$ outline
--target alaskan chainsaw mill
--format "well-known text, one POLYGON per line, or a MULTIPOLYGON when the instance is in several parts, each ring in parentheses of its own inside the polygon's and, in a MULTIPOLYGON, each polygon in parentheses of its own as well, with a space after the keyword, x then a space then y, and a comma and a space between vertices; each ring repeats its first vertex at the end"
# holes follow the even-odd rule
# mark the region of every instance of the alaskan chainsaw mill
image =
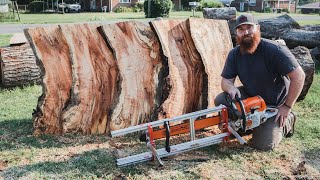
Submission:
POLYGON ((164 165, 161 158, 172 155, 220 143, 224 141, 228 141, 230 135, 233 134, 238 139, 241 144, 245 144, 246 142, 238 133, 237 131, 245 132, 247 130, 257 127, 268 119, 276 115, 278 110, 274 108, 267 107, 263 99, 259 96, 252 97, 242 100, 236 96, 236 102, 233 102, 229 96, 227 96, 228 107, 224 105, 220 105, 216 107, 190 113, 168 119, 164 119, 127 128, 114 131, 111 132, 112 137, 115 137, 139 131, 146 131, 140 138, 140 140, 145 141, 149 151, 147 152, 123 158, 117 159, 117 165, 121 167, 141 162, 153 160, 157 160, 160 166, 164 165), (220 128, 221 133, 212 136, 196 139, 196 130, 202 129, 216 125, 220 128), (170 145, 170 137, 176 135, 190 132, 190 141, 174 145, 170 145), (164 148, 156 149, 155 140, 165 138, 165 143, 164 148), (183 122, 179 124, 175 123, 183 122))

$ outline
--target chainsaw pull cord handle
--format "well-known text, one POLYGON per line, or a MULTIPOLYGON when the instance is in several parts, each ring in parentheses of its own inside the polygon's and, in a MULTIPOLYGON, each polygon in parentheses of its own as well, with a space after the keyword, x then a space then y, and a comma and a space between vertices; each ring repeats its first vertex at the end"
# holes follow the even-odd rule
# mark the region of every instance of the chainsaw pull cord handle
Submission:
POLYGON ((241 117, 243 122, 242 125, 243 125, 242 130, 244 132, 246 132, 246 120, 247 122, 246 118, 246 114, 244 106, 241 100, 238 96, 239 95, 235 95, 235 98, 236 100, 239 104, 241 111, 241 117))
POLYGON ((168 152, 170 152, 170 130, 169 123, 170 122, 166 121, 164 123, 165 131, 166 129, 165 133, 166 137, 165 144, 165 150, 168 152))

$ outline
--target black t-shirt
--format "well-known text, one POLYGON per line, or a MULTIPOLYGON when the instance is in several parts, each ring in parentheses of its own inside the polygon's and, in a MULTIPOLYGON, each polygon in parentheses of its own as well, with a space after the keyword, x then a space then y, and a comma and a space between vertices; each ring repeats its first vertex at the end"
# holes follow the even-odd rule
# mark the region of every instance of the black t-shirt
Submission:
POLYGON ((286 75, 298 67, 299 65, 296 59, 286 46, 274 41, 268 40, 262 38, 258 46, 256 51, 252 54, 247 54, 241 55, 239 46, 236 47, 229 52, 223 71, 221 76, 226 79, 232 79, 239 75, 239 78, 249 96, 253 96, 260 95, 265 101, 269 105, 279 106, 284 100, 288 92, 288 88, 290 83, 289 79, 286 75))

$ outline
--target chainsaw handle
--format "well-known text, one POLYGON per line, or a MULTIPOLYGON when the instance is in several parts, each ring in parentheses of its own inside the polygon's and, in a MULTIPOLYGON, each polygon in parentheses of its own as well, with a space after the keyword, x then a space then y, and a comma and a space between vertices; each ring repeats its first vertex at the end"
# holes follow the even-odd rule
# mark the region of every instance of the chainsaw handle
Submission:
POLYGON ((239 104, 241 111, 242 125, 243 125, 242 130, 244 132, 246 132, 246 120, 247 122, 246 118, 246 114, 244 106, 242 101, 238 96, 236 93, 235 98, 236 100, 239 104))
POLYGON ((168 153, 170 152, 170 131, 169 122, 167 121, 164 122, 165 130, 166 130, 165 133, 166 137, 165 144, 165 148, 168 153))

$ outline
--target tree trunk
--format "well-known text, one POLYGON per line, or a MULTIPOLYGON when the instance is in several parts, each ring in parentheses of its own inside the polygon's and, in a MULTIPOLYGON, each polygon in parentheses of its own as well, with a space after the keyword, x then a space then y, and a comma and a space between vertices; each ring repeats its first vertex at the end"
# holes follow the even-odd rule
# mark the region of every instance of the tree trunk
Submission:
POLYGON ((312 59, 309 49, 305 47, 299 46, 295 48, 291 50, 291 51, 298 61, 304 71, 306 75, 304 85, 302 91, 299 96, 298 99, 299 100, 303 100, 307 94, 309 89, 310 88, 313 81, 314 74, 315 70, 315 64, 313 60, 312 59))
POLYGON ((0 70, 1 74, 0 81, 2 87, 9 87, 22 86, 32 84, 36 84, 40 83, 40 70, 36 64, 36 60, 31 48, 30 45, 28 43, 18 46, 14 46, 2 47, 0 50, 0 70))

